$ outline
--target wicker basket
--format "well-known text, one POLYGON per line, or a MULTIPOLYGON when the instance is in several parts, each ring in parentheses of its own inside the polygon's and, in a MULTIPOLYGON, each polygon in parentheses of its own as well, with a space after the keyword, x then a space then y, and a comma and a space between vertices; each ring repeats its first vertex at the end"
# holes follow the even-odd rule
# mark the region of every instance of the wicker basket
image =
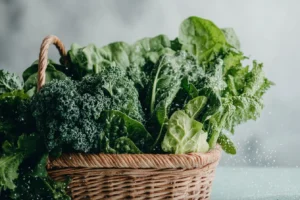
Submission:
MULTIPOLYGON (((155 200, 164 199, 172 199, 176 200, 191 199, 208 200, 210 197, 211 189, 216 167, 220 159, 221 153, 220 146, 206 153, 195 153, 179 155, 167 154, 83 154, 79 153, 69 154, 64 154, 60 157, 56 159, 49 159, 47 167, 49 175, 55 180, 61 181, 66 179, 66 177, 71 177, 71 181, 68 188, 68 192, 73 200, 93 199, 91 200, 111 199, 115 200, 132 199, 151 199, 155 200)), ((44 40, 41 46, 39 61, 38 84, 38 90, 45 84, 45 72, 47 65, 48 55, 48 49, 51 44, 56 45, 62 57, 66 56, 66 51, 61 41, 55 36, 48 36, 44 40)))

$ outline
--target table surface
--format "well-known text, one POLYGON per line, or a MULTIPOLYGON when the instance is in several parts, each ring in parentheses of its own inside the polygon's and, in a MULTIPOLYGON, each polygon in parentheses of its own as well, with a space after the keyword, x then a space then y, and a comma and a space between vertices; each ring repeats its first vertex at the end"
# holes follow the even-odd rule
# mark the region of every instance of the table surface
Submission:
POLYGON ((216 176, 213 185, 211 200, 300 200, 300 168, 248 168, 218 167, 216 172, 216 176))

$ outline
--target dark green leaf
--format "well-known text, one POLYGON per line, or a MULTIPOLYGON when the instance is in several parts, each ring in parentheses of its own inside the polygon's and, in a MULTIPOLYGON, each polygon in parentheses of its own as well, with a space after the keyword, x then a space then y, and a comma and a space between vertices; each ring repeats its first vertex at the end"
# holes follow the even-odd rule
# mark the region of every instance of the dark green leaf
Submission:
POLYGON ((236 154, 236 148, 234 144, 230 139, 230 138, 227 137, 227 135, 221 133, 217 141, 218 143, 219 144, 220 144, 222 148, 226 153, 233 154, 233 155, 236 154))
POLYGON ((146 153, 149 149, 149 145, 153 143, 152 137, 141 123, 129 117, 125 114, 121 112, 117 111, 110 110, 110 111, 103 111, 100 118, 100 122, 105 122, 103 130, 100 134, 100 138, 99 145, 100 151, 108 153, 137 153, 142 151, 146 153), (126 147, 120 147, 121 143, 125 143, 126 147))

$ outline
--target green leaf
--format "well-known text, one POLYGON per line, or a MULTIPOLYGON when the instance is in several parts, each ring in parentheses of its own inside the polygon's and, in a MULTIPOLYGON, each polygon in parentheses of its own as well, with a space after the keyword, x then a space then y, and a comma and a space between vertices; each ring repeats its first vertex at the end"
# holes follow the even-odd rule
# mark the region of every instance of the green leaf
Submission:
POLYGON ((0 145, 5 140, 16 141, 19 135, 23 133, 30 133, 35 130, 34 122, 32 119, 31 113, 29 110, 29 96, 20 90, 14 90, 16 91, 5 93, 0 95, 0 136, 2 136, 4 140, 0 141, 0 145))
POLYGON ((263 64, 261 63, 259 64, 255 61, 254 60, 252 70, 247 74, 245 78, 245 82, 243 92, 246 95, 250 95, 252 96, 259 95, 260 98, 264 92, 273 84, 265 78, 265 75, 263 71, 263 64))
POLYGON ((33 170, 31 174, 32 176, 39 177, 48 177, 48 173, 46 167, 48 159, 48 154, 44 154, 39 161, 33 170))
POLYGON ((149 145, 153 143, 152 137, 141 123, 129 117, 125 114, 118 111, 110 110, 108 111, 104 111, 101 113, 100 122, 105 122, 103 130, 100 134, 100 138, 99 145, 100 152, 113 153, 132 153, 145 152, 149 150, 149 145), (122 143, 121 142, 125 143, 128 147, 117 147, 122 143))
MULTIPOLYGON (((36 92, 36 88, 38 80, 38 61, 35 61, 32 65, 23 72, 24 86, 24 91, 29 93, 30 97, 31 96, 36 92)), ((48 63, 46 71, 46 78, 45 83, 47 83, 55 79, 59 80, 63 80, 66 79, 67 76, 62 72, 56 69, 58 66, 57 64, 50 60, 48 60, 48 63)))
POLYGON ((0 159, 0 191, 3 189, 14 189, 16 186, 14 182, 18 177, 18 169, 23 160, 34 153, 36 151, 36 147, 38 142, 38 138, 34 135, 21 135, 18 140, 17 142, 17 146, 15 147, 7 142, 5 142, 3 146, 4 154, 0 159))
POLYGON ((82 47, 77 44, 72 44, 71 48, 68 54, 70 58, 69 68, 73 71, 75 78, 80 79, 88 74, 95 74, 99 73, 107 67, 115 66, 120 68, 125 71, 127 76, 135 83, 141 85, 143 84, 142 81, 146 76, 143 71, 148 71, 143 69, 146 63, 151 62, 156 63, 160 56, 168 52, 174 52, 170 49, 171 45, 170 40, 164 35, 159 35, 152 38, 144 38, 138 41, 131 45, 124 42, 117 42, 109 44, 103 47, 99 48, 92 44, 85 47, 82 47))
POLYGON ((227 42, 235 48, 239 50, 240 48, 240 42, 233 28, 224 28, 222 29, 221 29, 225 36, 227 42))
POLYGON ((163 151, 170 153, 181 154, 193 152, 207 152, 209 148, 207 141, 207 133, 202 130, 203 124, 191 118, 183 111, 176 111, 171 117, 168 123, 168 130, 166 134, 162 143, 162 147, 163 151))
POLYGON ((144 153, 135 145, 135 144, 132 140, 126 137, 122 137, 118 138, 115 142, 115 145, 114 145, 116 149, 116 152, 121 153, 138 154, 144 153))
POLYGON ((184 78, 182 81, 181 87, 183 88, 186 93, 187 91, 187 95, 188 94, 190 98, 197 98, 195 97, 199 96, 199 92, 195 86, 195 85, 189 82, 188 78, 184 78))
POLYGON ((12 155, 6 156, 4 156, 0 158, 0 192, 3 188, 4 190, 9 189, 13 189, 17 186, 14 184, 14 180, 18 178, 18 168, 21 163, 23 160, 23 154, 21 153, 17 153, 12 155))
POLYGON ((200 113, 203 109, 207 102, 207 98, 203 96, 199 96, 191 100, 185 105, 184 110, 185 112, 190 118, 195 119, 199 116, 200 113))
POLYGON ((234 144, 230 139, 230 138, 227 137, 227 135, 221 133, 217 141, 218 143, 219 144, 220 144, 223 150, 227 153, 235 155, 236 153, 236 148, 234 144))
POLYGON ((198 63, 202 63, 203 60, 207 60, 213 52, 218 52, 221 47, 226 44, 226 40, 224 35, 222 31, 212 22, 208 20, 202 18, 196 17, 190 17, 184 20, 180 26, 179 37, 179 41, 182 45, 182 49, 186 50, 190 53, 196 56, 198 63))
POLYGON ((177 94, 181 88, 182 79, 183 80, 187 74, 191 74, 196 77, 198 74, 196 69, 197 69, 194 58, 190 55, 184 51, 180 51, 175 54, 167 54, 163 55, 156 65, 152 71, 152 76, 150 79, 150 86, 146 105, 150 110, 150 117, 151 119, 150 126, 155 127, 150 131, 156 134, 156 139, 153 145, 153 148, 156 148, 156 146, 160 141, 163 137, 164 125, 168 119, 170 107, 177 94))
POLYGON ((37 177, 33 176, 30 174, 23 174, 18 180, 17 187, 12 192, 11 190, 10 199, 20 200, 18 199, 26 200, 30 200, 35 199, 42 200, 46 199, 53 200, 71 200, 71 197, 67 196, 66 189, 69 183, 69 182, 68 178, 65 182, 59 181, 55 181, 53 180, 49 177, 37 177))
POLYGON ((19 77, 17 75, 10 73, 3 71, 5 70, 0 70, 0 95, 4 93, 11 92, 17 90, 21 90, 23 88, 23 84, 19 77))

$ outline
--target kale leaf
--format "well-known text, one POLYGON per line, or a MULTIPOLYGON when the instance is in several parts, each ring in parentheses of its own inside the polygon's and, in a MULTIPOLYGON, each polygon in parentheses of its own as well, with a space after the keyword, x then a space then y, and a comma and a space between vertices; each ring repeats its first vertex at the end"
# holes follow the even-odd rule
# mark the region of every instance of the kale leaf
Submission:
POLYGON ((65 80, 56 80, 51 82, 43 87, 40 92, 33 96, 31 108, 36 121, 37 130, 41 134, 45 134, 45 141, 49 151, 55 150, 55 148, 64 149, 67 151, 73 150, 77 151, 88 152, 96 148, 96 141, 97 135, 101 132, 103 125, 99 120, 102 111, 107 110, 118 110, 139 121, 143 121, 143 114, 138 97, 138 93, 134 86, 133 82, 127 79, 121 71, 115 67, 111 67, 96 75, 88 76, 79 82, 73 81, 69 79, 65 80))
POLYGON ((21 90, 23 87, 23 83, 19 77, 17 75, 9 73, 3 70, 0 70, 0 95, 4 93, 11 92, 15 90, 21 90))

